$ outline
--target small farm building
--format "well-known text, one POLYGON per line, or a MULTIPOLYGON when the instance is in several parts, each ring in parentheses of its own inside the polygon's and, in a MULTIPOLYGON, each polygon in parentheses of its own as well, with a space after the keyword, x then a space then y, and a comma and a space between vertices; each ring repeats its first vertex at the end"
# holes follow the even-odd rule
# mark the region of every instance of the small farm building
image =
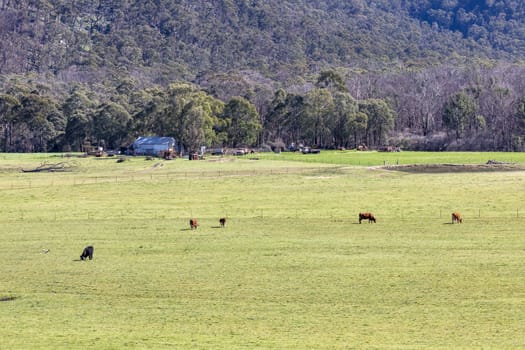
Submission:
POLYGON ((158 156, 160 153, 168 151, 175 151, 175 139, 172 137, 146 136, 142 136, 137 138, 133 144, 133 151, 135 155, 145 155, 158 156))

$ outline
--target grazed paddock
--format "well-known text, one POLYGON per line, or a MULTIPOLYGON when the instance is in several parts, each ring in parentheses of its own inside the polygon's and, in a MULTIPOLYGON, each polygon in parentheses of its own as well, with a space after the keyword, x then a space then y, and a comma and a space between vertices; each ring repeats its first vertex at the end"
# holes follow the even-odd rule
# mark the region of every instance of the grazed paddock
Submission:
MULTIPOLYGON (((456 173, 415 174, 347 166, 239 159, 229 162, 191 162, 178 159, 152 171, 158 176, 140 177, 152 164, 137 159, 119 164, 103 160, 81 160, 78 172, 59 174, 1 172, 0 259, 0 349, 151 348, 234 349, 257 348, 275 349, 418 348, 519 348, 525 345, 525 251, 523 193, 524 172, 456 173), (186 174, 233 171, 237 168, 253 174, 249 176, 181 176, 186 174), (379 219, 375 225, 358 225, 358 212, 372 210, 379 219), (88 263, 77 262, 79 253, 86 245, 96 246, 96 257, 88 263), (450 225, 450 212, 460 210, 465 220, 462 225, 450 225), (191 231, 187 223, 190 217, 199 217, 199 229, 191 231), (277 175, 271 169, 300 168, 302 170, 277 175), (228 229, 219 229, 218 217, 228 217, 228 229), (87 181, 93 178, 122 178, 128 181, 87 181), (51 181, 53 186, 36 186, 51 181)), ((22 158, 24 166, 40 163, 40 159, 22 158)))

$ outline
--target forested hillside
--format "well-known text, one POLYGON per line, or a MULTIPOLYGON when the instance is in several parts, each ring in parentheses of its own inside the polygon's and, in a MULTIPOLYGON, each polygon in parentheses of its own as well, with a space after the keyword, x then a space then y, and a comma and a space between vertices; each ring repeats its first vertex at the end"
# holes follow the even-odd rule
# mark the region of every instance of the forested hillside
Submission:
POLYGON ((412 65, 424 66, 433 63, 481 58, 524 57, 525 6, 519 1, 395 1, 377 0, 368 3, 362 0, 278 1, 217 0, 209 1, 136 1, 96 0, 90 1, 37 0, 1 0, 0 24, 1 42, 0 73, 50 72, 64 79, 97 78, 102 67, 104 72, 135 71, 143 73, 142 78, 162 83, 167 73, 171 79, 192 78, 201 72, 252 69, 278 80, 304 74, 328 66, 344 66, 378 68, 412 65))
POLYGON ((354 147, 361 142, 375 147, 391 143, 414 149, 523 149, 524 91, 522 82, 525 53, 525 5, 519 1, 503 0, 469 1, 395 0, 299 1, 215 0, 210 1, 116 0, 0 0, 0 143, 3 151, 77 150, 85 140, 104 142, 109 147, 119 147, 141 134, 169 134, 178 137, 188 149, 201 144, 256 144, 277 145, 300 142, 326 147, 354 147))

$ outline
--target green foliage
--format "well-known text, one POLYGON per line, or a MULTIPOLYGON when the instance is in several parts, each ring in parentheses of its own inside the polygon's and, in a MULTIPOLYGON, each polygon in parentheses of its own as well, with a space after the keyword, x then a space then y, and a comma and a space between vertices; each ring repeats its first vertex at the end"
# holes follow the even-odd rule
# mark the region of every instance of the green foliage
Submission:
POLYGON ((524 40, 522 36, 524 11, 519 1, 499 0, 490 5, 475 2, 408 1, 396 2, 382 0, 371 3, 359 0, 338 3, 330 0, 249 2, 237 0, 195 4, 192 0, 176 1, 105 1, 98 3, 78 1, 73 5, 63 0, 8 2, 3 5, 0 15, 4 19, 0 28, 2 39, 0 46, 4 54, 0 60, 0 73, 49 72, 69 77, 76 72, 97 82, 99 68, 117 74, 122 71, 142 71, 151 82, 163 80, 167 71, 178 79, 190 79, 202 72, 225 72, 233 70, 254 69, 281 80, 280 73, 287 70, 287 75, 310 73, 335 67, 360 66, 370 68, 379 66, 414 65, 421 66, 445 61, 466 60, 473 56, 488 58, 512 57, 523 58, 524 40))
POLYGON ((384 100, 370 99, 368 100, 360 101, 359 106, 359 110, 366 115, 367 125, 367 145, 385 145, 387 142, 387 136, 394 126, 395 113, 384 100))
POLYGON ((227 126, 226 132, 228 136, 228 144, 233 147, 254 145, 257 139, 258 134, 261 129, 259 115, 254 105, 242 97, 234 97, 225 104, 221 117, 225 122, 227 126))
POLYGON ((329 90, 317 88, 312 90, 305 96, 303 113, 301 114, 302 120, 303 139, 309 144, 317 146, 326 145, 331 143, 331 130, 334 130, 330 126, 333 113, 333 97, 329 90))
POLYGON ((8 94, 0 94, 0 122, 2 126, 3 131, 2 140, 2 150, 7 153, 10 149, 10 145, 12 136, 11 132, 15 123, 14 118, 16 114, 16 109, 20 103, 17 98, 8 94))
POLYGON ((174 83, 169 86, 167 90, 165 105, 165 109, 159 110, 155 117, 155 125, 153 129, 157 134, 168 135, 173 135, 181 144, 184 147, 191 151, 197 151, 201 145, 211 145, 217 142, 217 137, 212 129, 219 123, 218 119, 219 115, 222 111, 222 103, 201 91, 195 85, 183 83, 174 83))
POLYGON ((93 135, 98 144, 102 145, 105 147, 112 149, 118 148, 127 138, 131 118, 128 112, 121 105, 111 102, 106 102, 100 106, 94 115, 93 120, 93 135))
POLYGON ((317 87, 322 88, 327 88, 333 91, 343 92, 347 92, 348 90, 343 79, 340 75, 333 71, 322 71, 319 75, 317 82, 317 87))
POLYGON ((460 92, 453 96, 450 102, 445 106, 443 116, 443 122, 451 131, 455 132, 457 138, 460 138, 463 134, 466 127, 470 120, 476 119, 476 115, 477 107, 474 100, 465 92, 460 92))
POLYGON ((3 2, 0 14, 0 92, 5 97, 18 102, 0 107, 1 144, 3 151, 79 150, 85 140, 105 140, 112 147, 126 146, 138 135, 162 134, 175 136, 188 150, 203 145, 285 143, 305 143, 322 147, 354 147, 362 142, 372 147, 396 142, 412 149, 524 150, 523 135, 525 131, 518 108, 524 90, 518 77, 524 74, 524 10, 518 1, 374 1, 280 1, 250 2, 238 0, 197 3, 193 1, 78 1, 74 5, 61 0, 3 2), (241 124, 247 135, 241 136, 239 130, 228 132, 230 118, 221 118, 223 105, 239 95, 254 106, 258 114, 258 123, 241 124), (467 93, 477 106, 476 111, 463 118, 450 102, 463 92, 467 93), (357 112, 335 97, 340 93, 349 93, 362 108, 357 112), (388 105, 380 107, 365 101, 380 101, 388 105), (333 102, 326 103, 316 96, 322 94, 333 102), (30 95, 38 95, 41 101, 31 101, 30 95), (280 96, 271 102, 279 88, 280 96), (115 116, 103 111, 114 110, 115 116))
POLYGON ((350 94, 341 92, 334 95, 334 108, 335 124, 333 130, 336 145, 346 147, 354 148, 358 146, 359 135, 363 134, 366 129, 366 121, 360 118, 359 111, 359 106, 357 102, 350 94))

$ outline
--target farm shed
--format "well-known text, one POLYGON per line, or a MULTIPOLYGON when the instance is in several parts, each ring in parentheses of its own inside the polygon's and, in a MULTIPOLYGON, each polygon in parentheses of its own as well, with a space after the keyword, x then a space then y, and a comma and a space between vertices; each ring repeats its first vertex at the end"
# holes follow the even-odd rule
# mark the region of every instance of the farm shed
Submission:
POLYGON ((135 155, 146 155, 157 156, 162 153, 166 151, 171 151, 175 150, 175 139, 172 137, 146 136, 142 136, 137 138, 133 144, 133 151, 135 155))

